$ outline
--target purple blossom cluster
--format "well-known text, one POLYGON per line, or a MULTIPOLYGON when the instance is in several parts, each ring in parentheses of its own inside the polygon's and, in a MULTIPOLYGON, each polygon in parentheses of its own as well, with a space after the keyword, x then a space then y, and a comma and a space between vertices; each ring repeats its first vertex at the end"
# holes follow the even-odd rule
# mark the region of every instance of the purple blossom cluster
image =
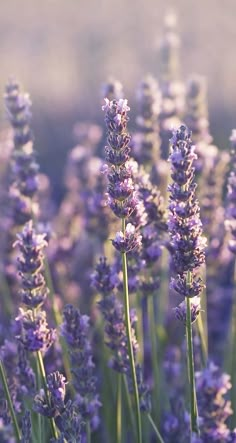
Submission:
MULTIPOLYGON (((191 139, 191 135, 186 127, 182 125, 174 134, 171 140, 171 150, 169 160, 171 163, 171 175, 173 182, 169 187, 170 197, 169 207, 170 215, 168 223, 168 227, 170 235, 170 246, 172 254, 172 265, 176 276, 171 279, 171 287, 179 294, 185 297, 194 297, 194 302, 192 305, 192 319, 195 320, 200 311, 198 298, 203 288, 203 284, 201 278, 196 275, 199 268, 205 261, 205 254, 206 240, 202 235, 202 225, 200 219, 200 207, 195 195, 196 185, 194 182, 194 172, 193 161, 197 158, 194 149, 191 139)), ((184 321, 186 312, 185 301, 179 305, 176 311, 177 317, 184 321)))
POLYGON ((96 429, 98 426, 100 421, 99 416, 99 409, 101 405, 97 391, 97 383, 98 383, 95 371, 95 365, 93 361, 92 348, 89 336, 90 327, 88 315, 81 315, 80 311, 71 305, 66 305, 64 309, 64 319, 61 330, 69 349, 71 364, 71 369, 73 377, 73 385, 76 392, 75 403, 77 406, 82 419, 83 420, 90 423, 92 429, 96 429))
MULTIPOLYGON (((129 161, 131 149, 129 145, 131 137, 127 132, 128 112, 130 109, 127 104, 127 100, 122 99, 110 101, 106 99, 103 108, 105 112, 105 119, 107 130, 107 140, 108 144, 105 148, 105 157, 109 166, 105 166, 104 173, 106 170, 108 181, 108 204, 116 216, 122 219, 129 218, 136 209, 138 202, 137 194, 133 179, 133 163, 129 161)), ((118 233, 113 242, 114 246, 121 252, 128 252, 139 247, 141 242, 140 235, 137 234, 135 229, 131 224, 127 224, 125 234, 118 233)))
POLYGON ((206 442, 213 443, 235 443, 235 432, 230 431, 226 423, 232 413, 231 402, 227 400, 226 396, 231 387, 230 378, 229 374, 223 373, 214 363, 210 362, 208 365, 203 371, 196 373, 196 384, 197 390, 200 421, 200 438, 196 441, 202 443, 206 442))
POLYGON ((12 155, 10 196, 12 207, 12 216, 16 225, 22 225, 31 219, 33 215, 37 212, 37 206, 34 197, 38 189, 38 180, 37 175, 39 167, 35 159, 35 154, 33 148, 33 137, 31 127, 31 102, 28 94, 21 92, 19 84, 13 80, 10 79, 6 87, 5 97, 5 101, 8 117, 13 129, 14 137, 14 147, 12 155))
POLYGON ((28 351, 32 352, 40 350, 44 352, 51 346, 55 339, 55 331, 48 326, 45 311, 40 310, 41 305, 44 303, 48 292, 43 274, 42 275, 44 257, 43 250, 47 244, 45 239, 45 235, 36 234, 31 220, 24 227, 17 240, 15 244, 19 249, 20 253, 17 264, 22 286, 20 293, 21 299, 25 309, 20 308, 15 327, 17 337, 28 351))
POLYGON ((47 398, 43 389, 40 390, 40 393, 35 396, 34 401, 34 410, 40 414, 46 417, 50 418, 58 416, 65 408, 65 403, 64 403, 66 391, 66 380, 64 376, 57 371, 56 372, 50 373, 47 378, 47 385, 49 393, 49 403, 47 398))

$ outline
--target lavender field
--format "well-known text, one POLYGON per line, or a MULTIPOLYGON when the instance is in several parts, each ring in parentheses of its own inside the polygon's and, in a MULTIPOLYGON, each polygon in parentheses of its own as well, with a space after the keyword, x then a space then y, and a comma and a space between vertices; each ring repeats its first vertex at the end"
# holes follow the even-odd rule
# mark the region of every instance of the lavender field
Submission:
MULTIPOLYGON (((207 59, 207 45, 201 46, 202 37, 186 36, 186 16, 181 36, 181 18, 170 9, 159 18, 161 24, 153 46, 140 36, 140 63, 149 65, 144 74, 138 65, 138 40, 135 54, 127 54, 122 38, 119 47, 115 29, 108 48, 103 53, 95 18, 91 19, 91 47, 94 66, 88 64, 78 80, 66 68, 70 55, 66 49, 67 60, 51 59, 58 76, 55 82, 41 73, 36 62, 34 76, 28 79, 23 60, 5 55, 4 71, 9 61, 8 79, 3 87, 0 138, 0 298, 0 443, 236 443, 236 133, 233 109, 232 74, 235 67, 232 58, 218 67, 207 59), (195 37, 196 59, 202 54, 208 78, 204 77, 201 69, 190 70, 187 62, 195 59, 190 47, 195 37), (157 72, 152 72, 144 50, 150 45, 158 65, 157 72), (219 77, 228 79, 224 103, 222 104, 219 77), (109 69, 100 69, 105 60, 109 69), (135 88, 134 81, 138 72, 140 76, 135 88), (113 40, 117 51, 111 52, 113 40), (210 125, 211 110, 214 131, 210 125)), ((44 27, 50 26, 53 8, 51 3, 44 27)), ((36 20, 32 24, 32 35, 37 43, 36 20)), ((228 33, 218 46, 224 51, 228 33)), ((100 20, 106 4, 105 0, 98 15, 100 20)), ((23 12, 31 18, 31 6, 23 12)), ((184 11, 184 1, 179 10, 184 11)))

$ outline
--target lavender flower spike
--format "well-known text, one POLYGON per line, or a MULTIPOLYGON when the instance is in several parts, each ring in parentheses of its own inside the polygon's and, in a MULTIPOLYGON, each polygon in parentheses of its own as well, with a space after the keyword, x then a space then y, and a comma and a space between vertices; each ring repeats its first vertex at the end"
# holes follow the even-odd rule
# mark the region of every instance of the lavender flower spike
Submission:
POLYGON ((106 112, 105 119, 108 133, 107 138, 108 146, 105 147, 105 157, 109 165, 106 169, 108 180, 108 203, 111 208, 117 217, 121 218, 125 218, 130 216, 138 203, 133 181, 133 173, 132 166, 129 161, 130 148, 129 143, 131 138, 127 131, 127 126, 128 118, 127 114, 130 109, 127 104, 127 100, 122 100, 124 99, 110 101, 105 98, 105 104, 102 109, 106 112))
POLYGON ((221 373, 220 369, 211 362, 203 371, 196 373, 196 382, 198 401, 200 419, 201 442, 218 443, 222 442, 229 443, 236 442, 233 438, 230 430, 226 424, 227 420, 232 413, 231 402, 225 398, 226 395, 231 388, 230 376, 225 373, 221 373))
POLYGON ((205 261, 205 252, 206 240, 202 235, 202 224, 200 218, 200 207, 195 195, 196 186, 194 182, 194 169, 192 165, 196 157, 191 139, 191 135, 186 127, 182 125, 174 134, 171 140, 171 151, 169 159, 172 165, 171 170, 171 176, 174 182, 169 186, 170 196, 169 209, 170 213, 168 225, 171 242, 173 265, 174 270, 177 275, 171 282, 171 286, 179 293, 186 297, 193 297, 200 294, 203 287, 201 278, 196 276, 198 269, 205 261), (192 282, 190 286, 187 277, 188 272, 192 272, 192 282))
POLYGON ((125 315, 126 329, 128 340, 128 345, 129 359, 132 377, 135 401, 136 420, 138 435, 138 442, 141 443, 142 436, 139 397, 137 379, 132 342, 132 333, 130 321, 128 285, 127 262, 126 253, 138 247, 141 242, 141 237, 136 234, 135 229, 131 224, 126 225, 126 219, 129 218, 136 208, 138 203, 137 192, 135 189, 133 178, 133 168, 129 160, 130 149, 129 144, 130 140, 130 136, 127 132, 127 126, 128 118, 127 114, 130 109, 127 104, 127 100, 120 99, 111 101, 105 98, 105 105, 102 107, 105 112, 105 120, 107 128, 107 140, 108 144, 105 148, 106 159, 109 164, 107 168, 108 184, 108 201, 109 205, 117 217, 122 218, 122 232, 117 233, 116 237, 113 241, 113 245, 121 252, 122 260, 122 266, 125 306, 125 315))
POLYGON ((69 347, 73 377, 73 382, 76 392, 76 397, 75 402, 78 406, 81 416, 83 420, 90 423, 92 429, 96 429, 99 424, 99 418, 98 411, 101 405, 97 391, 97 379, 95 375, 95 365, 92 356, 92 349, 89 337, 89 332, 90 326, 89 321, 89 317, 85 315, 81 315, 80 311, 71 305, 66 305, 64 312, 64 321, 62 325, 62 333, 69 347))
POLYGON ((11 171, 12 177, 10 189, 10 197, 12 205, 13 218, 16 225, 21 225, 28 221, 32 218, 32 214, 36 215, 38 211, 38 206, 35 197, 38 190, 38 174, 39 166, 35 159, 35 154, 33 148, 33 135, 31 129, 31 102, 28 94, 22 92, 18 83, 11 79, 7 84, 4 96, 8 118, 13 128, 14 140, 14 148, 12 156, 11 171))
POLYGON ((18 258, 18 269, 22 284, 22 289, 20 292, 23 304, 26 306, 27 310, 21 308, 18 316, 16 319, 16 336, 23 344, 26 349, 32 352, 41 350, 46 351, 51 345, 55 338, 55 331, 47 326, 46 312, 38 309, 44 302, 48 292, 42 273, 44 256, 42 251, 47 244, 44 235, 36 234, 31 220, 24 227, 21 233, 17 235, 18 239, 15 243, 19 248, 21 254, 18 258))
POLYGON ((202 226, 200 218, 200 210, 198 202, 195 195, 194 171, 193 162, 197 157, 194 151, 191 138, 191 134, 186 127, 182 125, 174 134, 170 142, 171 149, 169 160, 171 163, 171 176, 174 182, 169 186, 170 196, 169 209, 170 213, 168 225, 172 252, 173 268, 177 275, 176 282, 172 281, 171 286, 175 288, 185 299, 176 310, 176 316, 185 323, 186 327, 187 345, 187 355, 189 371, 190 395, 191 425, 191 433, 198 432, 198 418, 195 381, 193 352, 192 323, 197 317, 200 312, 200 300, 199 295, 203 286, 201 280, 197 275, 199 268, 205 261, 205 251, 206 241, 202 236, 202 226))
POLYGON ((34 410, 42 415, 50 418, 58 416, 62 412, 64 411, 65 407, 65 402, 64 404, 66 389, 65 387, 67 382, 64 376, 57 371, 48 375, 47 379, 47 383, 49 394, 49 402, 48 402, 44 391, 40 389, 40 393, 35 396, 34 401, 34 410))

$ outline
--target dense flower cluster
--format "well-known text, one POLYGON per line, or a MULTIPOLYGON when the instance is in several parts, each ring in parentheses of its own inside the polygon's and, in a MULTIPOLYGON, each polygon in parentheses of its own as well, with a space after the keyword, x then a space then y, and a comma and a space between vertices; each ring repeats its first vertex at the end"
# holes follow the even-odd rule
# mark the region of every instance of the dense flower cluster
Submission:
POLYGON ((189 415, 185 409, 183 403, 182 399, 177 397, 171 399, 170 403, 171 407, 171 411, 167 414, 165 416, 163 420, 163 435, 165 443, 186 443, 190 441, 190 436, 189 425, 190 419, 189 415))
POLYGON ((44 390, 40 390, 40 393, 35 396, 34 401, 34 410, 44 416, 50 418, 55 417, 65 410, 65 406, 65 402, 64 404, 66 390, 65 385, 66 387, 66 380, 64 376, 57 371, 48 375, 47 379, 47 383, 49 395, 49 402, 45 395, 44 390))
POLYGON ((30 411, 27 410, 23 416, 22 419, 21 429, 22 431, 22 438, 21 443, 29 443, 31 442, 32 430, 31 418, 30 411))
POLYGON ((158 133, 158 117, 160 112, 161 98, 160 90, 156 81, 153 77, 148 76, 140 83, 137 93, 137 99, 139 110, 139 114, 136 120, 137 126, 137 133, 136 133, 133 141, 134 145, 134 154, 139 163, 151 169, 158 160, 160 161, 160 139, 158 133))
POLYGON ((93 361, 92 348, 89 336, 89 332, 90 326, 89 321, 89 317, 85 315, 81 315, 80 311, 71 305, 67 305, 64 309, 64 321, 62 325, 62 333, 68 345, 70 354, 73 379, 73 384, 76 391, 76 398, 75 402, 79 409, 81 417, 85 422, 89 421, 93 429, 96 429, 99 423, 99 417, 98 412, 101 405, 97 391, 97 378, 95 374, 95 365, 93 361))
MULTIPOLYGON (((137 207, 138 200, 133 179, 133 170, 134 164, 129 161, 130 151, 130 136, 127 132, 127 126, 128 118, 127 114, 130 109, 127 104, 127 100, 122 99, 110 101, 106 99, 103 108, 105 112, 105 120, 108 133, 107 138, 108 146, 105 147, 105 156, 110 166, 105 166, 104 170, 107 174, 108 182, 108 203, 111 208, 117 217, 124 219, 130 217, 137 207)), ((119 232, 114 242, 114 246, 121 252, 128 252, 139 247, 141 240, 140 236, 137 236, 134 228, 129 224, 126 229, 126 234, 122 239, 119 232)))
POLYGON ((30 220, 37 211, 37 207, 34 197, 38 189, 38 179, 37 175, 39 167, 35 159, 35 154, 33 150, 33 137, 31 129, 31 102, 28 94, 21 92, 18 83, 11 79, 6 86, 5 101, 8 117, 13 128, 14 134, 14 149, 12 155, 11 172, 12 178, 12 183, 10 189, 10 196, 12 204, 13 218, 16 225, 21 225, 30 220))
POLYGON ((203 371, 196 373, 196 382, 200 422, 200 438, 197 442, 202 443, 208 442, 211 443, 235 443, 235 434, 230 431, 226 424, 228 417, 232 414, 231 403, 225 397, 231 387, 230 378, 226 373, 222 373, 220 369, 211 362, 203 371))
POLYGON ((187 85, 186 98, 186 106, 187 110, 186 114, 185 121, 188 127, 192 132, 192 138, 194 143, 203 143, 208 144, 213 140, 209 132, 208 110, 207 107, 207 94, 206 79, 198 75, 193 75, 189 80, 187 85))
MULTIPOLYGON (((171 140, 171 150, 169 160, 172 164, 171 175, 173 182, 169 187, 170 195, 170 200, 169 207, 170 215, 168 223, 172 253, 173 267, 177 276, 172 279, 171 286, 184 297, 197 297, 201 293, 203 286, 201 279, 196 276, 196 272, 201 265, 205 262, 205 252, 206 241, 202 236, 202 225, 200 219, 200 210, 198 202, 195 195, 196 186, 194 182, 194 169, 192 165, 196 157, 191 139, 191 135, 185 126, 182 125, 174 134, 171 140), (189 272, 191 275, 191 281, 189 281, 189 272)), ((186 311, 184 306, 185 302, 177 310, 178 318, 184 318, 186 311)), ((194 319, 199 311, 199 306, 197 310, 193 315, 194 319)), ((195 300, 194 307, 197 305, 195 300)))
POLYGON ((17 235, 18 238, 15 244, 20 249, 20 255, 18 258, 18 269, 21 280, 22 289, 20 295, 23 303, 27 310, 21 308, 18 316, 16 319, 16 333, 17 337, 23 344, 26 349, 32 352, 41 350, 45 351, 53 344, 55 337, 55 331, 48 327, 45 310, 41 312, 40 307, 44 302, 48 292, 42 272, 44 259, 43 250, 47 244, 44 235, 36 234, 31 220, 24 227, 21 233, 17 235))

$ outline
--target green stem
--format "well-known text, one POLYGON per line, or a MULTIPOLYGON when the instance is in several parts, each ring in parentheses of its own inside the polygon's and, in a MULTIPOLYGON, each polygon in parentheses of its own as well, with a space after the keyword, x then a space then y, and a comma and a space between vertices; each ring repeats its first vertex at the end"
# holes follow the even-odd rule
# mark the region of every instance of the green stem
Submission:
POLYGON ((12 298, 8 282, 7 281, 6 277, 3 273, 1 274, 0 275, 0 283, 1 291, 3 295, 3 309, 7 317, 8 316, 12 316, 13 312, 14 312, 12 298))
POLYGON ((88 420, 86 423, 86 429, 87 443, 91 443, 91 433, 90 424, 88 420))
MULTIPOLYGON (((136 416, 137 427, 138 435, 138 443, 142 443, 142 435, 141 418, 139 402, 139 395, 137 381, 135 366, 134 356, 132 344, 132 339, 130 317, 129 298, 128 283, 127 260, 126 253, 122 253, 122 265, 123 277, 124 297, 125 317, 127 338, 128 344, 128 349, 130 364, 131 373, 133 385, 135 402, 136 416)), ((125 236, 125 219, 122 219, 122 231, 125 236)))
POLYGON ((200 340, 201 344, 202 358, 202 360, 204 367, 206 366, 208 358, 208 347, 205 333, 204 332, 204 326, 202 317, 202 313, 200 312, 197 318, 197 327, 200 340))
POLYGON ((155 320, 154 303, 154 296, 149 296, 148 301, 148 308, 150 323, 151 340, 152 350, 152 365, 154 380, 154 386, 153 390, 154 396, 154 401, 155 409, 154 407, 155 412, 154 416, 156 420, 159 420, 160 410, 160 403, 158 398, 159 384, 159 370, 158 365, 157 344, 156 324, 155 320))
MULTIPOLYGON (((40 351, 37 351, 36 353, 38 365, 42 380, 45 394, 48 405, 50 406, 50 401, 49 394, 47 386, 46 375, 43 360, 42 355, 40 351)), ((58 437, 58 435, 54 419, 50 417, 50 421, 52 433, 54 438, 57 439, 58 437)))
POLYGON ((52 311, 55 323, 58 327, 62 322, 62 317, 59 309, 58 308, 54 298, 54 291, 52 278, 48 261, 46 257, 45 257, 44 261, 45 277, 48 289, 49 289, 49 298, 51 302, 52 306, 52 311))
POLYGON ((128 406, 129 414, 130 419, 132 428, 134 430, 135 438, 136 440, 137 434, 135 424, 135 422, 133 410, 131 402, 131 399, 129 393, 127 382, 127 378, 123 375, 123 380, 125 392, 126 397, 128 406))
POLYGON ((6 377, 3 363, 0 358, 0 376, 2 383, 2 384, 7 401, 11 416, 13 424, 15 435, 18 442, 22 441, 21 440, 21 435, 17 420, 13 406, 13 405, 8 387, 7 381, 6 377))
MULTIPOLYGON (((40 443, 44 443, 42 441, 42 418, 41 414, 37 414, 38 427, 37 432, 37 441, 38 439, 40 443)), ((41 384, 40 369, 38 360, 36 358, 36 379, 37 391, 39 392, 41 388, 41 384)))
MULTIPOLYGON (((198 419, 197 402, 195 384, 194 362, 193 353, 192 325, 191 318, 191 298, 187 297, 185 298, 186 303, 187 312, 186 319, 186 325, 187 347, 188 373, 189 377, 190 391, 190 403, 191 425, 191 432, 199 432, 198 425, 198 419)), ((191 277, 192 277, 190 272, 188 272, 188 284, 191 284, 191 277)))
POLYGON ((151 425, 152 425, 153 430, 154 430, 159 442, 160 443, 165 443, 160 434, 150 414, 147 414, 147 416, 151 425))
POLYGON ((122 402, 121 395, 122 397, 121 387, 121 383, 122 379, 121 378, 121 374, 118 374, 117 381, 117 399, 116 397, 117 403, 116 410, 117 414, 116 429, 116 441, 117 443, 121 443, 121 432, 122 426, 121 428, 122 418, 122 412, 121 405, 122 407, 122 402))

